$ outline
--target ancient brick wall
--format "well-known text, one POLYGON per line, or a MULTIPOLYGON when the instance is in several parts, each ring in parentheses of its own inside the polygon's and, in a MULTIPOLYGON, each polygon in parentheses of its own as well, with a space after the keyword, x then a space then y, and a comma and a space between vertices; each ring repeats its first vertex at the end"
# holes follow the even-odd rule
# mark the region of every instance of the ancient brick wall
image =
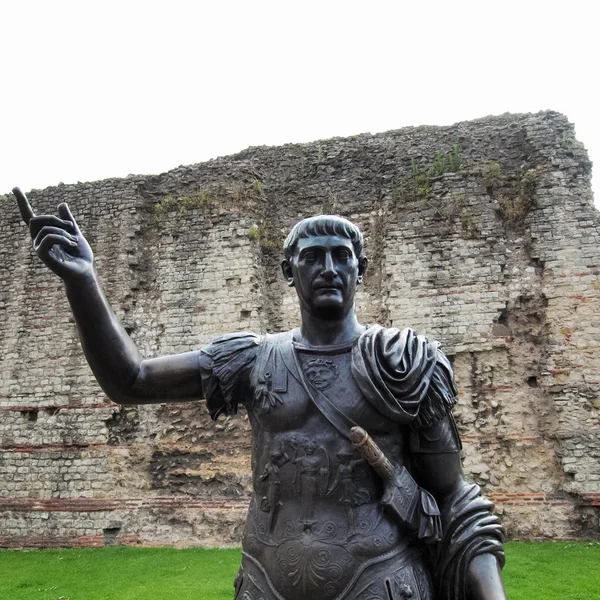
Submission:
MULTIPOLYGON (((163 174, 56 187, 29 194, 37 211, 49 211, 66 199, 95 251, 98 271, 113 308, 146 357, 198 348, 217 334, 236 330, 281 331, 298 325, 297 301, 278 273, 280 240, 299 217, 333 211, 357 221, 366 233, 369 272, 357 300, 361 320, 401 327, 408 325, 440 341, 453 361, 460 391, 457 415, 463 437, 465 472, 493 498, 511 536, 534 538, 573 538, 599 535, 600 477, 600 220, 590 190, 590 163, 565 116, 550 112, 533 115, 505 115, 444 127, 424 127, 274 148, 253 148, 238 154, 163 174)), ((120 543, 229 545, 239 543, 250 485, 249 427, 243 414, 212 424, 202 403, 121 408, 106 399, 85 363, 61 283, 35 258, 12 198, 2 197, 4 217, 0 229, 0 546, 97 545, 120 543)))

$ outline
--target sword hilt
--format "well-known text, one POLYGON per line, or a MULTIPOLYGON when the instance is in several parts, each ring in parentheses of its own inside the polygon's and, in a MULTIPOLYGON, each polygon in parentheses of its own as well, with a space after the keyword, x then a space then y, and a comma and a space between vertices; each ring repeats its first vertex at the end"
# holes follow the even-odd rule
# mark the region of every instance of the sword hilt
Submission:
POLYGON ((366 431, 360 427, 356 426, 351 428, 350 433, 350 438, 355 448, 357 448, 364 460, 369 464, 382 480, 387 481, 391 481, 394 476, 394 469, 392 464, 387 458, 383 452, 366 431))

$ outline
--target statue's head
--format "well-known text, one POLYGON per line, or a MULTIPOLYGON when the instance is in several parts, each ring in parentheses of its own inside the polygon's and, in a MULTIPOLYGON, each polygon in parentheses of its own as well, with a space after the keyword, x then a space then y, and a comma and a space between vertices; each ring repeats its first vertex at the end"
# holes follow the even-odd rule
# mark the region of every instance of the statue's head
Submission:
POLYGON ((283 273, 289 285, 295 287, 302 307, 311 313, 327 318, 336 318, 346 315, 353 305, 356 286, 362 282, 367 263, 363 250, 363 237, 358 227, 343 217, 331 215, 322 215, 302 220, 293 227, 286 239, 284 245, 285 258, 282 263, 283 273))
POLYGON ((316 451, 317 447, 317 443, 315 440, 311 439, 309 440, 308 440, 305 446, 305 448, 306 454, 311 455, 316 451))
POLYGON ((347 219, 337 215, 316 215, 318 216, 309 217, 298 222, 290 231, 284 243, 284 254, 286 259, 290 259, 294 256, 299 240, 313 237, 328 236, 341 236, 351 241, 356 257, 360 258, 364 257, 363 250, 363 236, 358 226, 347 219))
POLYGON ((273 464, 277 464, 282 457, 283 455, 282 451, 279 449, 273 449, 269 454, 269 458, 271 463, 273 464))

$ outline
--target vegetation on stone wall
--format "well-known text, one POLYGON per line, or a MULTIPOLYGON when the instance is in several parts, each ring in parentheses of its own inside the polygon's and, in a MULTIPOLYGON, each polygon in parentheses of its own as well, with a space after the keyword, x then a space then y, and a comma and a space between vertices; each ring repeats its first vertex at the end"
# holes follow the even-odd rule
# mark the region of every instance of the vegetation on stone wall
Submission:
POLYGON ((262 251, 280 251, 283 247, 284 238, 282 234, 278 232, 266 221, 262 221, 259 223, 251 226, 248 232, 249 239, 259 244, 262 251))
POLYGON ((516 176, 506 175, 500 163, 496 162, 491 162, 484 167, 481 172, 481 178, 488 194, 497 200, 499 207, 498 213, 505 223, 513 229, 523 227, 523 220, 535 206, 535 197, 539 180, 539 172, 535 169, 526 169, 516 176))
POLYGON ((158 224, 165 215, 172 212, 180 216, 186 211, 195 210, 205 210, 214 206, 223 207, 228 204, 233 207, 240 207, 261 197, 264 183, 257 178, 250 184, 235 184, 228 188, 222 185, 211 187, 202 187, 192 194, 177 195, 169 194, 154 205, 155 224, 158 224))
POLYGON ((514 189, 512 194, 508 195, 499 194, 498 201, 500 206, 501 214, 506 221, 513 226, 522 224, 524 217, 535 207, 535 198, 539 177, 536 170, 530 169, 523 173, 514 189))
POLYGON ((340 209, 340 201, 337 194, 328 188, 326 196, 323 200, 321 207, 321 214, 337 214, 340 209))
POLYGON ((443 174, 458 172, 461 168, 463 160, 458 144, 454 144, 452 150, 444 155, 438 149, 436 152, 433 169, 434 174, 438 176, 445 175, 443 174))
POLYGON ((489 195, 496 198, 499 205, 499 215, 510 227, 517 228, 523 226, 523 219, 535 206, 535 197, 539 180, 539 174, 536 169, 525 169, 516 179, 505 176, 502 166, 497 162, 491 162, 482 169, 482 180, 489 195))
POLYGON ((431 163, 424 168, 420 166, 414 158, 411 159, 411 178, 406 184, 398 180, 392 186, 392 200, 397 204, 410 200, 421 198, 426 198, 431 194, 433 182, 438 178, 450 173, 457 173, 462 167, 464 161, 458 144, 454 144, 451 151, 444 153, 437 149, 431 163))
POLYGON ((452 193, 450 199, 446 213, 446 217, 452 221, 459 220, 462 230, 467 238, 474 238, 478 236, 480 232, 475 219, 475 214, 471 208, 466 203, 466 198, 464 194, 460 193, 452 193))
POLYGON ((485 167, 482 172, 482 176, 484 184, 487 190, 490 195, 501 185, 503 180, 502 167, 499 162, 492 162, 485 167))
POLYGON ((204 209, 215 200, 215 195, 207 189, 202 189, 194 194, 188 195, 176 196, 169 194, 154 206, 155 222, 158 223, 163 216, 170 212, 176 212, 180 216, 184 211, 198 209, 204 209))

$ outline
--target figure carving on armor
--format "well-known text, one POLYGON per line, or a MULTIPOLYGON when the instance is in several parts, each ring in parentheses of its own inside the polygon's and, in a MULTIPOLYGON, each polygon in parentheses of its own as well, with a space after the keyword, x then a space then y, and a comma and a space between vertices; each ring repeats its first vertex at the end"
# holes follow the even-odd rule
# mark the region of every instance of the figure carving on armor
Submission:
MULTIPOLYGON (((285 451, 287 460, 294 464, 299 452, 299 446, 298 437, 296 433, 291 433, 285 441, 285 451)), ((293 473, 293 477, 291 481, 291 487, 296 490, 297 480, 297 469, 294 469, 293 473)))
POLYGON ((259 478, 261 482, 267 481, 267 495, 262 498, 261 503, 261 509, 268 514, 268 518, 267 531, 272 535, 273 528, 281 502, 281 481, 279 475, 279 469, 281 465, 288 461, 285 456, 281 451, 273 451, 270 455, 270 459, 259 478))
POLYGON ((303 510, 300 518, 303 523, 307 525, 313 525, 315 516, 314 513, 316 500, 318 496, 322 495, 322 490, 327 481, 328 473, 328 469, 326 465, 327 457, 325 453, 325 461, 317 450, 317 444, 315 440, 308 440, 304 447, 305 454, 294 459, 293 461, 298 467, 296 481, 300 482, 300 489, 298 490, 301 494, 303 510))
POLYGON ((240 333, 217 337, 211 344, 193 352, 144 360, 108 305, 95 271, 93 253, 66 204, 60 204, 57 215, 35 215, 23 193, 14 188, 22 217, 29 227, 37 255, 64 283, 85 354, 98 381, 110 399, 122 404, 205 400, 212 418, 235 413, 243 403, 252 427, 253 492, 243 540, 242 563, 234 588, 237 600, 471 600, 506 600, 500 573, 503 564, 502 529, 481 489, 463 479, 460 457, 460 441, 451 411, 457 396, 451 365, 437 344, 411 331, 359 324, 354 305, 356 286, 362 283, 367 264, 361 232, 356 225, 338 216, 316 216, 295 224, 285 242, 282 267, 285 279, 297 292, 301 315, 300 328, 285 333, 260 335, 240 333))
POLYGON ((338 462, 336 475, 328 490, 328 495, 333 493, 339 502, 344 506, 348 523, 348 537, 350 538, 357 534, 356 523, 356 514, 355 507, 366 503, 371 499, 371 495, 368 490, 358 487, 353 477, 353 473, 356 467, 366 462, 361 458, 356 458, 354 453, 346 452, 341 451, 337 453, 338 462))

